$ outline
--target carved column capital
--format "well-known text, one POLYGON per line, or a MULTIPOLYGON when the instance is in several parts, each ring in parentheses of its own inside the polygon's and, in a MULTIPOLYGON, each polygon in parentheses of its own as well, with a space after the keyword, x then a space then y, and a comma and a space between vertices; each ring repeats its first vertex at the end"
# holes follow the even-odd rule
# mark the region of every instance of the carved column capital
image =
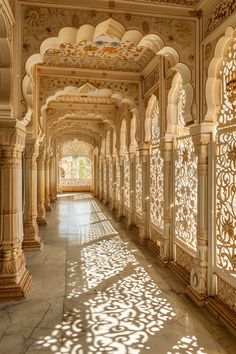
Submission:
POLYGON ((16 151, 21 152, 24 150, 25 144, 25 139, 26 135, 25 128, 23 127, 15 127, 17 126, 11 127, 5 127, 0 125, 0 145, 1 149, 15 150, 16 151))

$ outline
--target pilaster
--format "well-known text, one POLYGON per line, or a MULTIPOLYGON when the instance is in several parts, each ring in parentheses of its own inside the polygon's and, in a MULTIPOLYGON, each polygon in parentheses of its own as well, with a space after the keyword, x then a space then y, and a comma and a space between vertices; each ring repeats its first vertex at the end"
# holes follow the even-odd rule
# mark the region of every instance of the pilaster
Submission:
POLYGON ((23 221, 24 229, 24 238, 22 246, 24 251, 28 251, 41 250, 43 245, 42 240, 39 235, 39 231, 37 221, 37 165, 38 147, 35 141, 26 141, 25 154, 25 200, 23 221))
POLYGON ((119 160, 120 176, 120 200, 119 202, 117 214, 118 218, 119 218, 123 215, 124 211, 124 156, 119 156, 119 160))
POLYGON ((208 147, 211 137, 211 133, 206 133, 200 132, 192 137, 195 147, 195 153, 198 158, 198 198, 197 241, 197 255, 196 260, 191 272, 190 285, 187 290, 188 295, 200 306, 204 306, 207 293, 207 279, 208 257, 208 147))
POLYGON ((23 232, 22 188, 22 153, 25 142, 25 128, 20 126, 19 123, 15 123, 16 126, 7 128, 2 127, 0 122, 0 193, 1 197, 0 212, 0 220, 1 224, 0 233, 0 298, 2 299, 26 297, 31 284, 32 277, 26 268, 25 258, 22 250, 23 232))
POLYGON ((139 239, 142 244, 146 243, 147 240, 149 236, 149 231, 150 209, 150 145, 147 143, 143 144, 140 144, 139 147, 140 158, 142 166, 142 216, 139 235, 139 239))
POLYGON ((50 198, 50 161, 51 157, 50 157, 49 153, 46 153, 45 160, 45 207, 46 211, 51 211, 52 209, 50 198))
POLYGON ((56 158, 53 156, 51 156, 50 159, 50 202, 53 203, 56 201, 57 197, 57 188, 56 171, 56 158))
POLYGON ((111 167, 112 177, 112 181, 111 196, 111 200, 110 207, 112 211, 115 209, 116 197, 116 157, 113 156, 111 159, 112 169, 111 167))
POLYGON ((130 206, 128 216, 128 226, 129 228, 133 225, 135 216, 135 191, 134 193, 135 187, 135 160, 135 154, 134 152, 130 152, 129 154, 130 172, 130 184, 129 188, 130 192, 130 206))
POLYGON ((171 215, 172 193, 172 179, 173 173, 172 169, 173 143, 172 141, 163 141, 160 146, 164 160, 164 229, 163 238, 160 245, 160 257, 163 263, 168 263, 171 257, 170 250, 171 226, 171 215))
POLYGON ((38 224, 47 224, 46 214, 45 203, 45 153, 43 149, 44 148, 40 148, 39 153, 37 160, 37 164, 38 170, 37 169, 38 183, 38 192, 37 197, 38 201, 37 212, 38 210, 37 220, 38 224))

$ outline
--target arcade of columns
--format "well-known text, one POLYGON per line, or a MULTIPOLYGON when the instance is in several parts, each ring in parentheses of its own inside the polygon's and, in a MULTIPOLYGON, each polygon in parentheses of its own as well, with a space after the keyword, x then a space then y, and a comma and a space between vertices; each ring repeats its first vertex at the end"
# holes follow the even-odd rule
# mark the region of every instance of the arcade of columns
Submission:
POLYGON ((91 192, 130 227, 136 230, 141 243, 152 248, 162 262, 186 280, 188 295, 200 306, 207 305, 227 323, 236 328, 235 196, 236 126, 236 28, 235 1, 187 1, 171 9, 169 5, 151 4, 150 8, 137 1, 137 11, 147 9, 144 16, 131 11, 133 1, 127 1, 127 6, 110 4, 109 13, 105 7, 96 11, 96 4, 91 1, 92 9, 65 6, 56 9, 52 3, 40 7, 28 2, 0 0, 0 204, 0 299, 20 298, 27 296, 32 280, 23 254, 28 251, 43 251, 43 242, 40 236, 40 226, 47 223, 47 212, 51 211, 61 189, 60 183, 59 164, 63 144, 76 139, 92 146, 93 180, 91 192))

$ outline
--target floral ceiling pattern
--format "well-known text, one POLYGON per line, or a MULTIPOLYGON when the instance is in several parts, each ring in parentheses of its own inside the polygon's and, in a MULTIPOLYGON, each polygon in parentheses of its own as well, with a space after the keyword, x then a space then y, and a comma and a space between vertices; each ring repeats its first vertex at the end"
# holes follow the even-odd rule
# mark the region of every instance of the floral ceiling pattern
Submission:
POLYGON ((149 49, 141 48, 130 42, 122 43, 118 45, 113 45, 108 42, 100 44, 84 40, 76 44, 64 43, 60 45, 59 49, 51 49, 47 50, 44 56, 44 62, 46 65, 59 66, 90 68, 95 69, 98 67, 101 69, 106 69, 108 68, 112 70, 114 67, 114 61, 116 66, 116 70, 125 71, 131 71, 138 72, 144 69, 144 68, 151 60, 154 56, 154 53, 149 49))

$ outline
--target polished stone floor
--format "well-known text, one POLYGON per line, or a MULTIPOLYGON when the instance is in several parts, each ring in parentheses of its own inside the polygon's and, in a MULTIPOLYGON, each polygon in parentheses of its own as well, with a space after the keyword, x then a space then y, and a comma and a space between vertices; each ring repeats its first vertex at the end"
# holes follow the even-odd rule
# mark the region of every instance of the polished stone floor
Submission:
POLYGON ((40 228, 45 244, 43 251, 27 254, 27 265, 33 276, 34 281, 29 295, 26 300, 0 304, 0 354, 72 353, 85 354, 156 354, 191 353, 200 354, 235 353, 236 342, 232 335, 212 316, 204 309, 199 309, 186 297, 184 285, 170 270, 163 267, 149 250, 139 245, 134 234, 128 231, 98 202, 87 194, 76 194, 72 195, 61 195, 48 217, 49 224, 40 228))

